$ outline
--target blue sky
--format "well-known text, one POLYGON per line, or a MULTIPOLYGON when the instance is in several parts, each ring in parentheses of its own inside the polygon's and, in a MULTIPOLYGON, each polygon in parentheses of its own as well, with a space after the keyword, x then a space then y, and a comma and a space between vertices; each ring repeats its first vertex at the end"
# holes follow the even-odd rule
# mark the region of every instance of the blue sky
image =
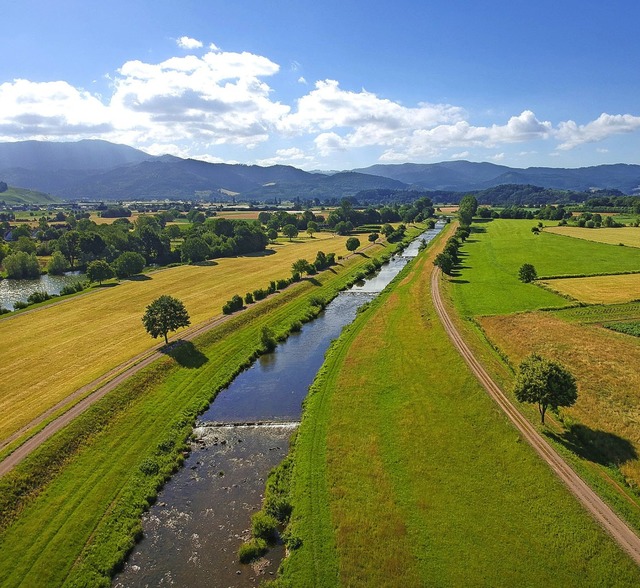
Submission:
POLYGON ((88 1, 2 0, 3 57, 0 61, 0 141, 103 139, 131 145, 154 154, 168 153, 214 161, 268 164, 281 163, 309 169, 350 169, 380 163, 425 162, 464 159, 516 166, 576 167, 606 163, 640 163, 640 44, 637 39, 640 5, 637 1, 554 0, 461 2, 457 0, 335 1, 171 0, 88 1))

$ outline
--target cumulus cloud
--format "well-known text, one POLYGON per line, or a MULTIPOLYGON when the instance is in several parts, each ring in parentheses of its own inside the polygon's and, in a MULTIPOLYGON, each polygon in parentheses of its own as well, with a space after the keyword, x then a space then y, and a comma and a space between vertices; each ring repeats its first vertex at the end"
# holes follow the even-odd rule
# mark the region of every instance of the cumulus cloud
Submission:
POLYGON ((18 79, 11 82, 0 84, 0 140, 5 141, 20 139, 79 138, 100 136, 113 130, 109 109, 99 100, 88 92, 78 89, 63 81, 38 83, 22 79, 18 79))
POLYGON ((201 41, 185 36, 181 36, 176 42, 180 48, 190 50, 204 47, 201 41))
POLYGON ((598 142, 617 134, 634 132, 640 130, 640 116, 634 116, 630 114, 618 115, 612 115, 603 113, 595 120, 583 125, 579 125, 571 120, 559 123, 556 136, 562 143, 557 147, 562 150, 569 150, 586 143, 598 142))
MULTIPOLYGON (((528 110, 486 126, 473 124, 466 110, 453 104, 422 102, 408 106, 362 89, 358 91, 343 89, 337 80, 321 80, 306 89, 307 79, 298 77, 302 94, 292 106, 278 101, 271 85, 281 71, 280 66, 267 57, 246 52, 222 51, 212 42, 200 55, 182 55, 157 63, 138 60, 127 61, 117 71, 107 75, 111 94, 102 96, 75 87, 64 81, 36 82, 20 79, 0 84, 0 140, 102 138, 132 145, 156 154, 169 153, 218 161, 224 145, 253 149, 275 137, 292 141, 290 148, 277 150, 273 156, 257 159, 264 164, 283 163, 321 165, 320 160, 355 150, 368 150, 384 162, 423 161, 453 152, 452 159, 470 158, 476 149, 488 149, 500 156, 503 146, 519 143, 527 144, 523 153, 532 153, 530 143, 552 140, 559 150, 566 151, 585 143, 602 141, 614 135, 640 131, 640 116, 603 114, 595 120, 582 125, 570 120, 555 125, 528 110), (300 139, 312 147, 307 154, 297 146, 300 139)), ((203 49, 204 43, 190 37, 181 37, 176 43, 183 49, 203 49)), ((291 61, 290 70, 295 72, 301 65, 291 61)))

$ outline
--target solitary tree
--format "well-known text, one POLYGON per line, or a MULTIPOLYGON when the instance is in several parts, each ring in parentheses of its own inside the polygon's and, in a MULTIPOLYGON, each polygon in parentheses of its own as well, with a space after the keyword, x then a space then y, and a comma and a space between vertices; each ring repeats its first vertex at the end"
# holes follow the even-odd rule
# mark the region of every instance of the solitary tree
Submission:
POLYGON ((537 404, 543 425, 547 407, 556 408, 560 406, 571 406, 577 401, 577 388, 575 378, 568 370, 558 363, 546 359, 536 354, 531 354, 524 359, 520 365, 514 388, 514 393, 518 401, 537 404))
POLYGON ((296 226, 292 224, 286 224, 282 229, 283 234, 291 240, 298 235, 298 230, 296 226))
POLYGON ((519 280, 525 283, 529 283, 533 281, 537 278, 537 273, 535 268, 532 264, 526 263, 519 268, 518 274, 519 280))
POLYGON ((373 232, 368 235, 368 240, 369 242, 374 243, 378 240, 379 236, 379 234, 375 232, 373 232))
POLYGON ((145 328, 150 335, 154 338, 164 335, 165 344, 169 344, 167 335, 169 331, 174 331, 181 327, 189 326, 190 322, 188 312, 181 301, 168 295, 163 295, 156 299, 147 307, 142 319, 145 328))
POLYGON ((313 233, 318 231, 318 227, 317 223, 313 221, 309 221, 307 224, 307 230, 306 228, 307 235, 308 233, 311 238, 313 238, 313 233))
POLYGON ((104 280, 114 277, 114 272, 111 266, 104 260, 97 260, 88 264, 86 272, 90 282, 97 282, 101 285, 104 280))
POLYGON ((354 237, 349 237, 351 238, 348 238, 345 245, 348 251, 352 252, 356 250, 360 246, 360 242, 358 238, 354 237))

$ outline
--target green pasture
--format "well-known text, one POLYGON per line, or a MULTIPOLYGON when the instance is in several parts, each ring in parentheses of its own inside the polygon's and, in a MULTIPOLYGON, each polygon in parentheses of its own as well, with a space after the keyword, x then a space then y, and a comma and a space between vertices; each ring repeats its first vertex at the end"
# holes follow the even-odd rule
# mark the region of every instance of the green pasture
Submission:
POLYGON ((538 276, 583 275, 640 271, 640 253, 636 249, 587 241, 545 232, 535 236, 530 230, 535 223, 529 220, 514 220, 496 219, 488 222, 474 222, 471 235, 461 248, 462 258, 461 266, 451 280, 453 297, 459 312, 464 316, 504 314, 529 310, 567 306, 570 302, 558 295, 532 284, 524 284, 518 280, 518 268, 526 262, 535 265, 538 276))
POLYGON ((280 337, 319 311, 320 306, 310 304, 309 297, 327 301, 348 283, 359 277, 370 260, 365 256, 354 255, 338 273, 327 271, 286 290, 278 296, 250 308, 190 344, 186 344, 129 380, 96 404, 0 480, 0 585, 34 588, 41 586, 109 586, 111 577, 141 531, 140 517, 164 481, 181 462, 183 448, 195 418, 224 386, 255 357, 261 347, 260 332, 267 325, 280 337))
POLYGON ((432 307, 429 286, 433 255, 423 256, 396 279, 395 287, 372 303, 332 347, 306 401, 304 415, 293 449, 294 464, 290 496, 294 512, 287 533, 301 545, 285 560, 278 586, 633 586, 640 582, 640 571, 588 515, 507 421, 477 382, 447 338, 432 307))

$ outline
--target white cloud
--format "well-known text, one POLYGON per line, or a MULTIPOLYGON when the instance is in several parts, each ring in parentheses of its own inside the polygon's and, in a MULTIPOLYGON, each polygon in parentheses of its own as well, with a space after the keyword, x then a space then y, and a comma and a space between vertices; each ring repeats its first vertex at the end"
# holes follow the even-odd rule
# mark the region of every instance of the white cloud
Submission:
POLYGON ((609 137, 617 134, 634 132, 640 130, 640 116, 634 116, 630 114, 618 115, 611 115, 604 112, 595 120, 583 125, 579 125, 571 120, 559 123, 556 136, 562 143, 557 147, 562 150, 570 150, 582 144, 601 141, 609 137))
POLYGON ((101 101, 88 92, 78 89, 63 81, 38 83, 20 79, 0 84, 0 140, 5 141, 35 139, 69 138, 74 139, 100 136, 113 130, 109 109, 103 105, 101 101))
MULTIPOLYGON (((536 153, 533 142, 552 141, 559 151, 567 151, 585 143, 602 141, 616 134, 640 131, 640 116, 603 114, 595 120, 582 125, 570 120, 555 125, 526 110, 504 121, 484 126, 475 125, 462 107, 450 104, 421 102, 413 106, 407 106, 363 89, 359 91, 344 90, 336 80, 319 80, 292 105, 276 101, 271 83, 280 72, 280 66, 266 57, 250 53, 221 51, 213 42, 201 55, 180 55, 155 64, 137 60, 127 61, 114 73, 106 75, 112 94, 103 96, 75 87, 64 81, 36 82, 19 79, 0 84, 0 140, 102 138, 132 145, 156 154, 169 153, 184 157, 197 155, 202 159, 220 161, 226 144, 252 150, 274 138, 290 140, 290 148, 277 150, 273 156, 256 155, 260 162, 322 165, 322 159, 356 150, 379 154, 379 161, 394 162, 431 160, 455 151, 453 159, 469 158, 481 148, 500 155, 505 146, 523 142, 522 156, 536 153), (298 145, 299 138, 313 146, 309 152, 303 152, 298 145)), ((182 36, 177 42, 182 49, 203 48, 203 42, 182 36)), ((295 72, 301 65, 291 61, 290 68, 295 72)), ((306 86, 307 80, 301 75, 297 82, 306 86)))
POLYGON ((185 36, 181 36, 176 42, 180 48, 190 50, 204 47, 201 41, 185 36))

